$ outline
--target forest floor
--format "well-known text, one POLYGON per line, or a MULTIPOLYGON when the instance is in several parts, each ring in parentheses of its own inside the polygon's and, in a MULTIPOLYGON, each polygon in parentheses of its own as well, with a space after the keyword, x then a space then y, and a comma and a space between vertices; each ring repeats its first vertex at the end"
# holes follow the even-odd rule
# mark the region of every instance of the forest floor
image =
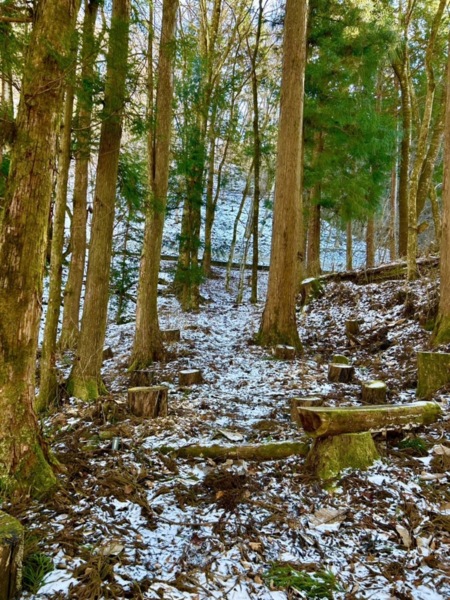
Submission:
MULTIPOLYGON (((111 394, 88 406, 73 398, 64 400, 44 424, 52 449, 65 469, 59 491, 49 500, 5 507, 20 519, 27 529, 27 586, 36 588, 21 597, 58 599, 135 598, 252 600, 298 598, 446 599, 450 597, 450 421, 448 414, 450 387, 433 397, 442 404, 444 417, 435 425, 376 435, 375 440, 382 458, 366 471, 346 471, 327 488, 305 470, 303 455, 263 462, 198 457, 183 459, 167 453, 167 447, 220 444, 224 446, 308 440, 303 431, 290 421, 290 398, 321 395, 328 406, 360 405, 361 380, 382 379, 388 384, 390 403, 414 402, 417 376, 416 352, 427 348, 430 333, 426 330, 437 302, 437 273, 425 273, 418 282, 389 281, 360 286, 347 282, 327 282, 323 295, 297 314, 305 354, 293 361, 275 360, 269 351, 251 343, 259 324, 264 303, 235 305, 237 274, 229 294, 225 289, 223 270, 215 269, 216 277, 202 285, 204 301, 200 313, 183 314, 168 285, 160 286, 161 328, 180 328, 182 341, 170 345, 166 363, 154 365, 154 380, 169 387, 169 416, 152 420, 136 418, 127 411, 128 364, 134 324, 110 325, 107 344, 115 355, 105 362, 103 374, 111 394), (327 381, 327 364, 334 353, 346 354, 355 366, 355 381, 348 384, 327 381), (178 386, 178 372, 187 368, 199 368, 205 383, 187 388, 178 386), (360 336, 350 341, 345 334, 345 319, 362 319, 360 336), (112 437, 120 437, 120 450, 112 451, 112 437), (55 568, 42 578, 51 563, 55 568)), ((264 299, 267 274, 261 273, 259 296, 264 299)), ((167 263, 161 277, 171 280, 167 263)), ((70 357, 62 357, 62 365, 67 367, 70 357)))

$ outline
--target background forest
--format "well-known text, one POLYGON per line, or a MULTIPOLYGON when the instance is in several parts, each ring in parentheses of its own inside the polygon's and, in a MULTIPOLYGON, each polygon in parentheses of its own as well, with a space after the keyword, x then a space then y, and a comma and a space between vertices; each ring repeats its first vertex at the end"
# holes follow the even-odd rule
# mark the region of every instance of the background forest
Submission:
MULTIPOLYGON (((48 497, 65 470, 55 457, 54 416, 72 404, 82 411, 101 406, 129 387, 173 382, 175 366, 192 367, 187 357, 196 343, 220 363, 220 354, 202 335, 174 351, 167 329, 172 321, 194 331, 218 327, 226 355, 230 337, 246 330, 254 353, 285 346, 300 365, 321 354, 312 371, 320 382, 319 366, 331 348, 319 348, 309 326, 334 337, 325 301, 342 303, 342 313, 354 322, 368 299, 350 287, 352 296, 322 285, 342 270, 351 281, 361 282, 355 269, 364 269, 366 280, 383 271, 382 263, 392 263, 388 275, 405 280, 404 312, 429 332, 425 338, 414 328, 405 333, 410 351, 450 343, 450 264, 449 247, 450 183, 449 0, 252 0, 3 0, 0 4, 0 452, 0 494, 8 512, 21 517, 19 506, 48 497), (418 281, 440 263, 440 284, 435 281, 429 310, 410 308, 423 302, 418 281), (217 325, 209 304, 215 302, 230 322, 217 325), (322 322, 315 321, 305 306, 314 296, 322 322), (121 358, 105 373, 105 366, 117 350, 121 358)), ((355 350, 364 372, 371 350, 349 335, 345 355, 355 350)), ((87 585, 79 597, 97 597, 78 572, 74 579, 87 585)), ((386 332, 372 343, 373 353, 382 352, 386 332)), ((412 386, 394 373, 395 385, 404 390, 412 386)), ((404 357, 395 356, 395 369, 409 368, 404 357)), ((397 305, 392 288, 385 309, 397 305)), ((261 578, 261 599, 271 586, 261 578)), ((125 586, 129 597, 145 597, 125 586)), ((344 594, 336 582, 329 588, 344 594)))

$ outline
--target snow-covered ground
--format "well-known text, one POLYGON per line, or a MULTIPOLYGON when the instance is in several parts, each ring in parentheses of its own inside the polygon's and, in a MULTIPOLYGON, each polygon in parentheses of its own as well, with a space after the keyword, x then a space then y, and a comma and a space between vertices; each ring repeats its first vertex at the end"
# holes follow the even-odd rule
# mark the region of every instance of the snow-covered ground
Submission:
MULTIPOLYGON (((324 397, 326 405, 354 405, 360 402, 360 380, 380 378, 388 382, 390 402, 406 402, 415 400, 415 351, 425 348, 429 335, 422 326, 435 299, 436 282, 430 277, 409 286, 397 281, 358 287, 350 283, 328 283, 324 295, 297 314, 305 355, 291 361, 275 360, 270 352, 251 343, 259 325, 263 303, 235 305, 237 278, 234 274, 232 293, 225 291, 223 270, 216 269, 217 278, 206 282, 201 292, 206 301, 199 313, 183 314, 168 287, 162 287, 160 299, 161 327, 181 329, 181 342, 170 345, 166 363, 154 365, 154 381, 169 388, 169 416, 149 421, 129 415, 125 399, 129 380, 126 370, 133 334, 133 323, 109 327, 108 342, 115 356, 104 364, 104 377, 111 393, 89 407, 71 397, 44 424, 53 441, 52 447, 67 472, 61 474, 61 488, 53 498, 25 507, 8 507, 38 539, 38 550, 52 557, 55 567, 36 594, 23 593, 23 598, 129 598, 275 600, 291 598, 386 599, 443 600, 450 597, 450 501, 449 482, 450 426, 447 416, 434 426, 375 438, 382 457, 367 472, 346 472, 327 490, 305 470, 303 455, 267 462, 198 458, 182 459, 167 451, 194 444, 213 445, 258 444, 308 438, 290 420, 290 399, 314 394, 324 397), (273 564, 287 564, 312 575, 326 571, 335 574, 336 589, 324 595, 277 588, 268 574, 273 564), (336 351, 350 357, 356 368, 356 381, 349 385, 327 382, 327 363, 336 351), (178 386, 178 371, 187 368, 201 369, 205 383, 187 388, 178 386), (344 332, 345 318, 363 318, 358 342, 347 339, 344 332), (400 443, 420 436, 427 450, 418 454, 400 443), (119 451, 112 451, 112 437, 121 438, 119 451)), ((450 397, 444 393, 436 396, 446 411, 450 397)), ((261 274, 260 299, 265 297, 266 274, 261 274)), ((170 280, 169 265, 165 263, 161 278, 170 280)))

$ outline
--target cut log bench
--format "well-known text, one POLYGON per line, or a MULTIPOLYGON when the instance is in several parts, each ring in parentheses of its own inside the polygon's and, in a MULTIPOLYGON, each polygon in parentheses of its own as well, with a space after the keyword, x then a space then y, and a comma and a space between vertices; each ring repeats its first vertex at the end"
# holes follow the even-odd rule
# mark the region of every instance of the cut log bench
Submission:
POLYGON ((128 389, 128 405, 130 410, 134 415, 139 417, 154 418, 167 416, 168 410, 168 403, 167 399, 168 393, 168 388, 164 386, 153 386, 151 387, 134 387, 128 389))
POLYGON ((372 438, 371 432, 387 429, 397 429, 412 425, 428 425, 436 421, 441 413, 441 408, 436 402, 421 402, 393 405, 374 405, 366 407, 347 407, 339 408, 295 406, 299 422, 307 434, 315 439, 306 461, 306 468, 322 479, 329 479, 335 477, 345 468, 367 469, 379 456, 372 438))
POLYGON ((0 600, 11 600, 16 597, 21 588, 22 566, 24 543, 24 531, 22 525, 14 518, 0 510, 0 600))

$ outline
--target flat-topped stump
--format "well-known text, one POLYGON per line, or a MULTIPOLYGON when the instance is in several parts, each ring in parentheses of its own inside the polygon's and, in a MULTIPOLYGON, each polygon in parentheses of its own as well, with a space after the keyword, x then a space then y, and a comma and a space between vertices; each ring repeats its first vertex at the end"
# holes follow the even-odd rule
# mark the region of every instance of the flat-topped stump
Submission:
POLYGON ((344 407, 340 408, 328 407, 297 407, 301 425, 306 432, 313 437, 323 437, 342 434, 402 428, 411 425, 427 425, 437 421, 443 409, 435 402, 420 401, 412 403, 392 405, 375 405, 360 407, 344 407))
POLYGON ((179 371, 179 385, 182 387, 186 387, 191 385, 200 384, 203 382, 203 379, 201 371, 197 369, 190 369, 186 370, 179 371))
POLYGON ((295 359, 296 355, 296 350, 294 347, 286 345, 278 345, 272 348, 272 353, 275 358, 283 360, 291 360, 295 359))
POLYGON ((161 331, 162 340, 168 343, 172 343, 180 341, 181 337, 180 333, 180 329, 167 329, 161 331))
POLYGON ((354 319, 350 319, 345 321, 345 326, 346 334, 350 336, 357 336, 360 332, 360 320, 354 319))
POLYGON ((351 364, 335 363, 330 363, 328 367, 328 380, 331 382, 349 383, 353 380, 354 372, 354 368, 351 364))
POLYGON ((134 387, 128 389, 128 405, 130 410, 134 415, 139 417, 154 418, 167 416, 168 410, 168 388, 165 386, 154 386, 150 387, 134 387))
POLYGON ((385 404, 387 395, 387 388, 386 383, 380 380, 370 380, 372 381, 363 382, 361 387, 362 399, 362 403, 369 405, 385 404))
POLYGON ((0 512, 0 600, 12 600, 21 589, 22 565, 24 545, 24 531, 22 526, 19 521, 1 510, 0 512))
POLYGON ((341 364, 350 365, 350 360, 347 356, 340 354, 336 354, 332 356, 331 363, 334 364, 341 364))

